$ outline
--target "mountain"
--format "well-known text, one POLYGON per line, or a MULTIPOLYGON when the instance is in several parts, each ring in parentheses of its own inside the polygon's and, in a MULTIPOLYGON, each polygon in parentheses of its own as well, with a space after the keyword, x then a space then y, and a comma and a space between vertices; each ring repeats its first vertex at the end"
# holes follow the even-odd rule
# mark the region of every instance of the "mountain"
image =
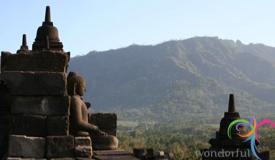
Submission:
POLYGON ((224 40, 217 37, 195 37, 190 39, 175 41, 169 41, 161 44, 144 46, 138 45, 132 45, 128 47, 119 49, 100 52, 93 51, 85 55, 72 58, 70 63, 69 70, 78 72, 86 78, 87 82, 87 93, 85 98, 93 104, 93 110, 98 111, 113 111, 118 113, 120 119, 146 121, 151 120, 156 122, 185 121, 193 121, 206 122, 205 119, 214 120, 223 116, 223 112, 227 110, 227 99, 229 93, 234 93, 236 97, 236 103, 237 109, 244 116, 248 116, 253 112, 260 116, 275 116, 275 93, 275 48, 259 44, 253 44, 245 45, 240 41, 224 40))

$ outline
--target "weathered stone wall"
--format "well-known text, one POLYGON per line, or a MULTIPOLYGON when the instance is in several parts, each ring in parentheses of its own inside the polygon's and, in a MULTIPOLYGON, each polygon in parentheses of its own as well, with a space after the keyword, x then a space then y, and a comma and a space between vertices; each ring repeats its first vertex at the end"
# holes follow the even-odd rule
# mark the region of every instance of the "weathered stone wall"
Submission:
POLYGON ((32 54, 12 54, 8 52, 2 52, 1 59, 1 71, 16 71, 14 70, 21 71, 39 71, 60 72, 66 72, 68 65, 67 66, 69 59, 69 52, 62 54, 61 54, 57 52, 51 52, 46 51, 42 52, 35 52, 32 54))
POLYGON ((66 82, 66 77, 65 73, 59 72, 42 72, 22 71, 4 71, 1 76, 2 80, 6 82, 9 88, 9 91, 11 95, 16 96, 34 96, 32 97, 41 96, 65 96, 67 95, 66 82))
MULTIPOLYGON (((2 93, 7 93, 12 97, 8 103, 0 103, 0 114, 6 115, 6 120, 4 116, 0 117, 0 143, 0 148, 8 148, 7 155, 8 159, 32 158, 41 159, 72 158, 76 157, 91 158, 93 153, 90 137, 74 137, 69 135, 70 98, 67 94, 67 77, 66 73, 69 59, 68 54, 61 52, 60 53, 50 51, 34 52, 29 51, 22 54, 18 54, 2 53, 1 68, 2 72, 0 78, 5 83, 8 89, 2 93), (2 143, 4 139, 7 139, 6 143, 2 143), (9 107, 1 107, 4 105, 9 107), (5 123, 9 125, 1 125, 5 123), (7 131, 9 131, 9 137, 7 131)), ((5 95, 5 100, 9 99, 5 95)))
POLYGON ((8 157, 42 158, 58 158, 74 156, 74 137, 69 136, 69 113, 70 99, 67 95, 66 69, 68 64, 68 58, 66 54, 48 51, 40 53, 12 54, 2 53, 1 67, 2 66, 1 80, 5 82, 8 87, 10 95, 12 95, 12 100, 10 104, 10 131, 8 153, 8 157))
MULTIPOLYGON (((10 103, 10 98, 11 98, 8 92, 8 89, 6 85, 3 81, 0 81, 0 159, 7 150, 8 140, 9 129, 10 115, 9 117, 10 111, 10 106, 9 101, 10 103)), ((1 77, 1 73, 0 75, 1 77)))
POLYGON ((90 137, 84 137, 62 136, 56 136, 38 137, 34 137, 22 135, 10 135, 9 145, 8 152, 8 159, 16 158, 19 159, 23 158, 38 159, 68 159, 66 158, 74 159, 75 157, 82 158, 91 159, 93 154, 93 150, 91 145, 91 141, 90 137))

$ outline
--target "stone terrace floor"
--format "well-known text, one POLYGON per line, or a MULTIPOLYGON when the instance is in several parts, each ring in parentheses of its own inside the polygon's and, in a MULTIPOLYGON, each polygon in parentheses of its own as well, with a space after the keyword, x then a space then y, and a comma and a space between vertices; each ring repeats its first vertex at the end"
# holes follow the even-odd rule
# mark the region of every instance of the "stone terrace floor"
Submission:
POLYGON ((93 156, 95 160, 140 160, 136 158, 130 153, 122 150, 102 150, 100 151, 94 151, 94 156, 93 156))

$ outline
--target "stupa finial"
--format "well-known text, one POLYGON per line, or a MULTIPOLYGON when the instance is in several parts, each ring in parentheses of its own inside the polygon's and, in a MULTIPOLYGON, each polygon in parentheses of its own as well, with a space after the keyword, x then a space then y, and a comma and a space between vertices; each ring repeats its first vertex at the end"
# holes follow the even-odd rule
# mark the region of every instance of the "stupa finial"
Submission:
POLYGON ((17 52, 18 53, 25 53, 23 52, 28 51, 27 41, 26 34, 23 34, 22 39, 22 44, 20 48, 17 52))
POLYGON ((228 112, 233 113, 231 112, 235 112, 235 107, 234 96, 235 95, 231 94, 229 96, 228 111, 228 112))
POLYGON ((46 6, 45 19, 46 24, 47 23, 51 22, 51 15, 50 10, 50 6, 46 6))

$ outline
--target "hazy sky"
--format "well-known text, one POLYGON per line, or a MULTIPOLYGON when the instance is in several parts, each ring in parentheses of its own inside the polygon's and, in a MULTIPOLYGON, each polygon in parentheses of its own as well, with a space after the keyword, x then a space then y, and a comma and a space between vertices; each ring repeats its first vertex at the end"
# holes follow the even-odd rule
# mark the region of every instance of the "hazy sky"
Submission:
POLYGON ((44 19, 45 6, 50 4, 54 24, 59 30, 59 35, 66 51, 71 51, 71 55, 76 55, 85 54, 92 50, 97 50, 99 51, 124 47, 133 44, 156 44, 165 41, 175 39, 184 39, 196 36, 218 36, 224 39, 240 40, 245 43, 263 43, 268 45, 275 46, 275 0, 51 0, 4 0, 0 2, 0 50, 15 52, 20 47, 22 33, 26 33, 28 37, 28 43, 30 48, 34 40, 37 28, 39 27, 44 19))

